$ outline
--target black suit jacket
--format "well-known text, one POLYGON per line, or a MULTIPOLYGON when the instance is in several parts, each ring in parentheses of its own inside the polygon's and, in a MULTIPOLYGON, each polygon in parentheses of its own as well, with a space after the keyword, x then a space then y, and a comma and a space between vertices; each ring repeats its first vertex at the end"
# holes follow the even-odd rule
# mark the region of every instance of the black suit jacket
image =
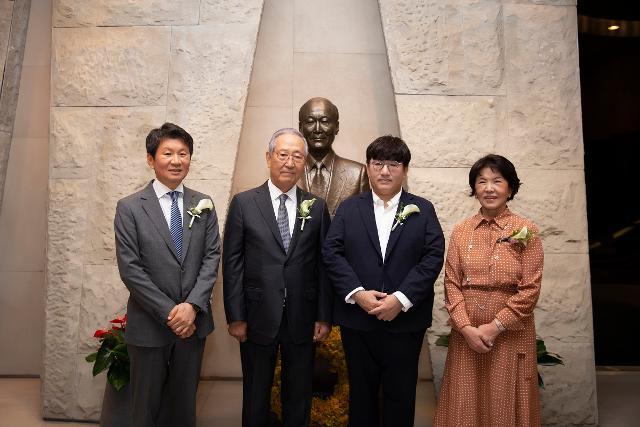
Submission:
POLYGON ((410 216, 390 234, 384 263, 381 252, 373 207, 372 191, 346 199, 338 209, 327 235, 323 249, 323 256, 327 271, 336 295, 334 306, 334 321, 343 326, 366 331, 380 328, 395 332, 416 331, 431 326, 434 285, 443 265, 444 247, 443 233, 432 204, 425 199, 403 191, 400 198, 399 208, 414 203, 421 211, 410 216), (406 312, 402 312, 392 321, 386 322, 368 314, 356 304, 345 303, 345 297, 359 285, 368 290, 377 290, 389 294, 400 290, 414 305, 406 312))
MULTIPOLYGON (((323 199, 317 198, 310 213, 311 219, 306 221, 302 231, 298 212, 288 253, 284 250, 267 183, 258 187, 235 195, 231 202, 225 225, 223 259, 223 283, 225 310, 228 324, 240 320, 248 322, 248 340, 260 344, 271 344, 278 333, 282 318, 284 297, 286 287, 286 307, 288 323, 292 337, 298 343, 312 340, 315 321, 331 322, 332 293, 321 259, 321 249, 330 221, 326 205, 323 199)), ((297 187, 297 203, 315 197, 297 187)))

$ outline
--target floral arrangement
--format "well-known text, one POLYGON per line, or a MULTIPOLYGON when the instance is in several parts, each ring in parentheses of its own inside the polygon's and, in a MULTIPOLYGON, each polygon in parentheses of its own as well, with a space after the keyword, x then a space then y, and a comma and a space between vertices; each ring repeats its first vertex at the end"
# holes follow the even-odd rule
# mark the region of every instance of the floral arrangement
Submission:
MULTIPOLYGON (((560 364, 564 366, 564 363, 561 356, 557 354, 548 352, 544 342, 539 336, 536 340, 537 354, 537 364, 543 366, 552 366, 560 364)), ((435 345, 439 346, 448 347, 449 344, 450 334, 438 335, 435 345)), ((544 382, 539 371, 538 372, 538 383, 539 387, 544 389, 544 382)))
POLYGON ((93 363, 93 377, 106 370, 107 370, 107 380, 118 391, 128 384, 130 379, 130 363, 124 336, 127 319, 126 313, 123 317, 111 320, 109 329, 100 329, 96 330, 93 336, 101 342, 97 352, 89 354, 85 359, 88 363, 93 363))
MULTIPOLYGON (((310 427, 339 427, 346 426, 348 422, 348 405, 349 391, 347 371, 344 353, 338 327, 333 327, 328 338, 316 347, 316 357, 323 357, 328 360, 331 368, 337 375, 337 381, 333 394, 325 399, 318 397, 312 397, 311 416, 310 427)), ((271 396, 271 410, 281 419, 282 414, 280 389, 281 363, 278 356, 271 396)))

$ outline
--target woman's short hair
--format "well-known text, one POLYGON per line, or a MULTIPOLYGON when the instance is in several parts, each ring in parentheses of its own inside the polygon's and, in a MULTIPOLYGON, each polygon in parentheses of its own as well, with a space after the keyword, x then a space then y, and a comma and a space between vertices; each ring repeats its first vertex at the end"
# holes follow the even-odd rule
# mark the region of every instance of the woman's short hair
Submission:
POLYGON ((521 183, 519 179, 513 163, 506 158, 502 156, 494 154, 489 154, 476 161, 469 171, 469 185, 471 189, 470 197, 476 195, 475 186, 476 180, 482 169, 488 167, 495 172, 500 173, 505 180, 506 180, 511 191, 511 195, 507 199, 508 201, 512 200, 519 190, 521 183))
POLYGON ((385 135, 374 140, 366 149, 366 160, 367 164, 372 160, 393 160, 401 163, 406 167, 408 166, 411 159, 411 154, 409 149, 405 142, 400 138, 389 135, 385 135))
POLYGON ((182 128, 172 123, 166 122, 160 128, 152 129, 147 136, 146 141, 146 152, 155 158, 155 155, 160 144, 163 140, 170 139, 175 139, 180 140, 187 145, 191 156, 193 153, 193 139, 191 135, 182 128))

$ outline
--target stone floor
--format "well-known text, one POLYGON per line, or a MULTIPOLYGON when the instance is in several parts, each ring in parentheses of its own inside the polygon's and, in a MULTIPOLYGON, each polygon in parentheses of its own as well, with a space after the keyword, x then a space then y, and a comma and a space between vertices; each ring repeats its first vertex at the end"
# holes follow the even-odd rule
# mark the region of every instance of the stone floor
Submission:
MULTIPOLYGON (((640 417, 640 371, 623 371, 611 370, 598 370, 597 374, 599 425, 603 427, 626 427, 638 425, 640 417)), ((40 381, 36 378, 0 378, 0 427, 69 427, 87 426, 87 423, 79 423, 43 421, 40 417, 40 381)), ((241 383, 236 381, 202 381, 199 388, 198 399, 198 426, 240 426, 241 383)), ((433 386, 431 382, 420 382, 417 390, 416 427, 430 427, 434 409, 433 386)))

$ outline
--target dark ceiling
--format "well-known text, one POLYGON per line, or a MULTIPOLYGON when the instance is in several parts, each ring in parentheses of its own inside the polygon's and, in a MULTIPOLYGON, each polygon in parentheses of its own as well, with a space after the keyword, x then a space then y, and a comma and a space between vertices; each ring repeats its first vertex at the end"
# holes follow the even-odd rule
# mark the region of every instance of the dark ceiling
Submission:
POLYGON ((577 8, 578 14, 598 18, 622 20, 640 20, 640 3, 636 0, 577 0, 577 8))

